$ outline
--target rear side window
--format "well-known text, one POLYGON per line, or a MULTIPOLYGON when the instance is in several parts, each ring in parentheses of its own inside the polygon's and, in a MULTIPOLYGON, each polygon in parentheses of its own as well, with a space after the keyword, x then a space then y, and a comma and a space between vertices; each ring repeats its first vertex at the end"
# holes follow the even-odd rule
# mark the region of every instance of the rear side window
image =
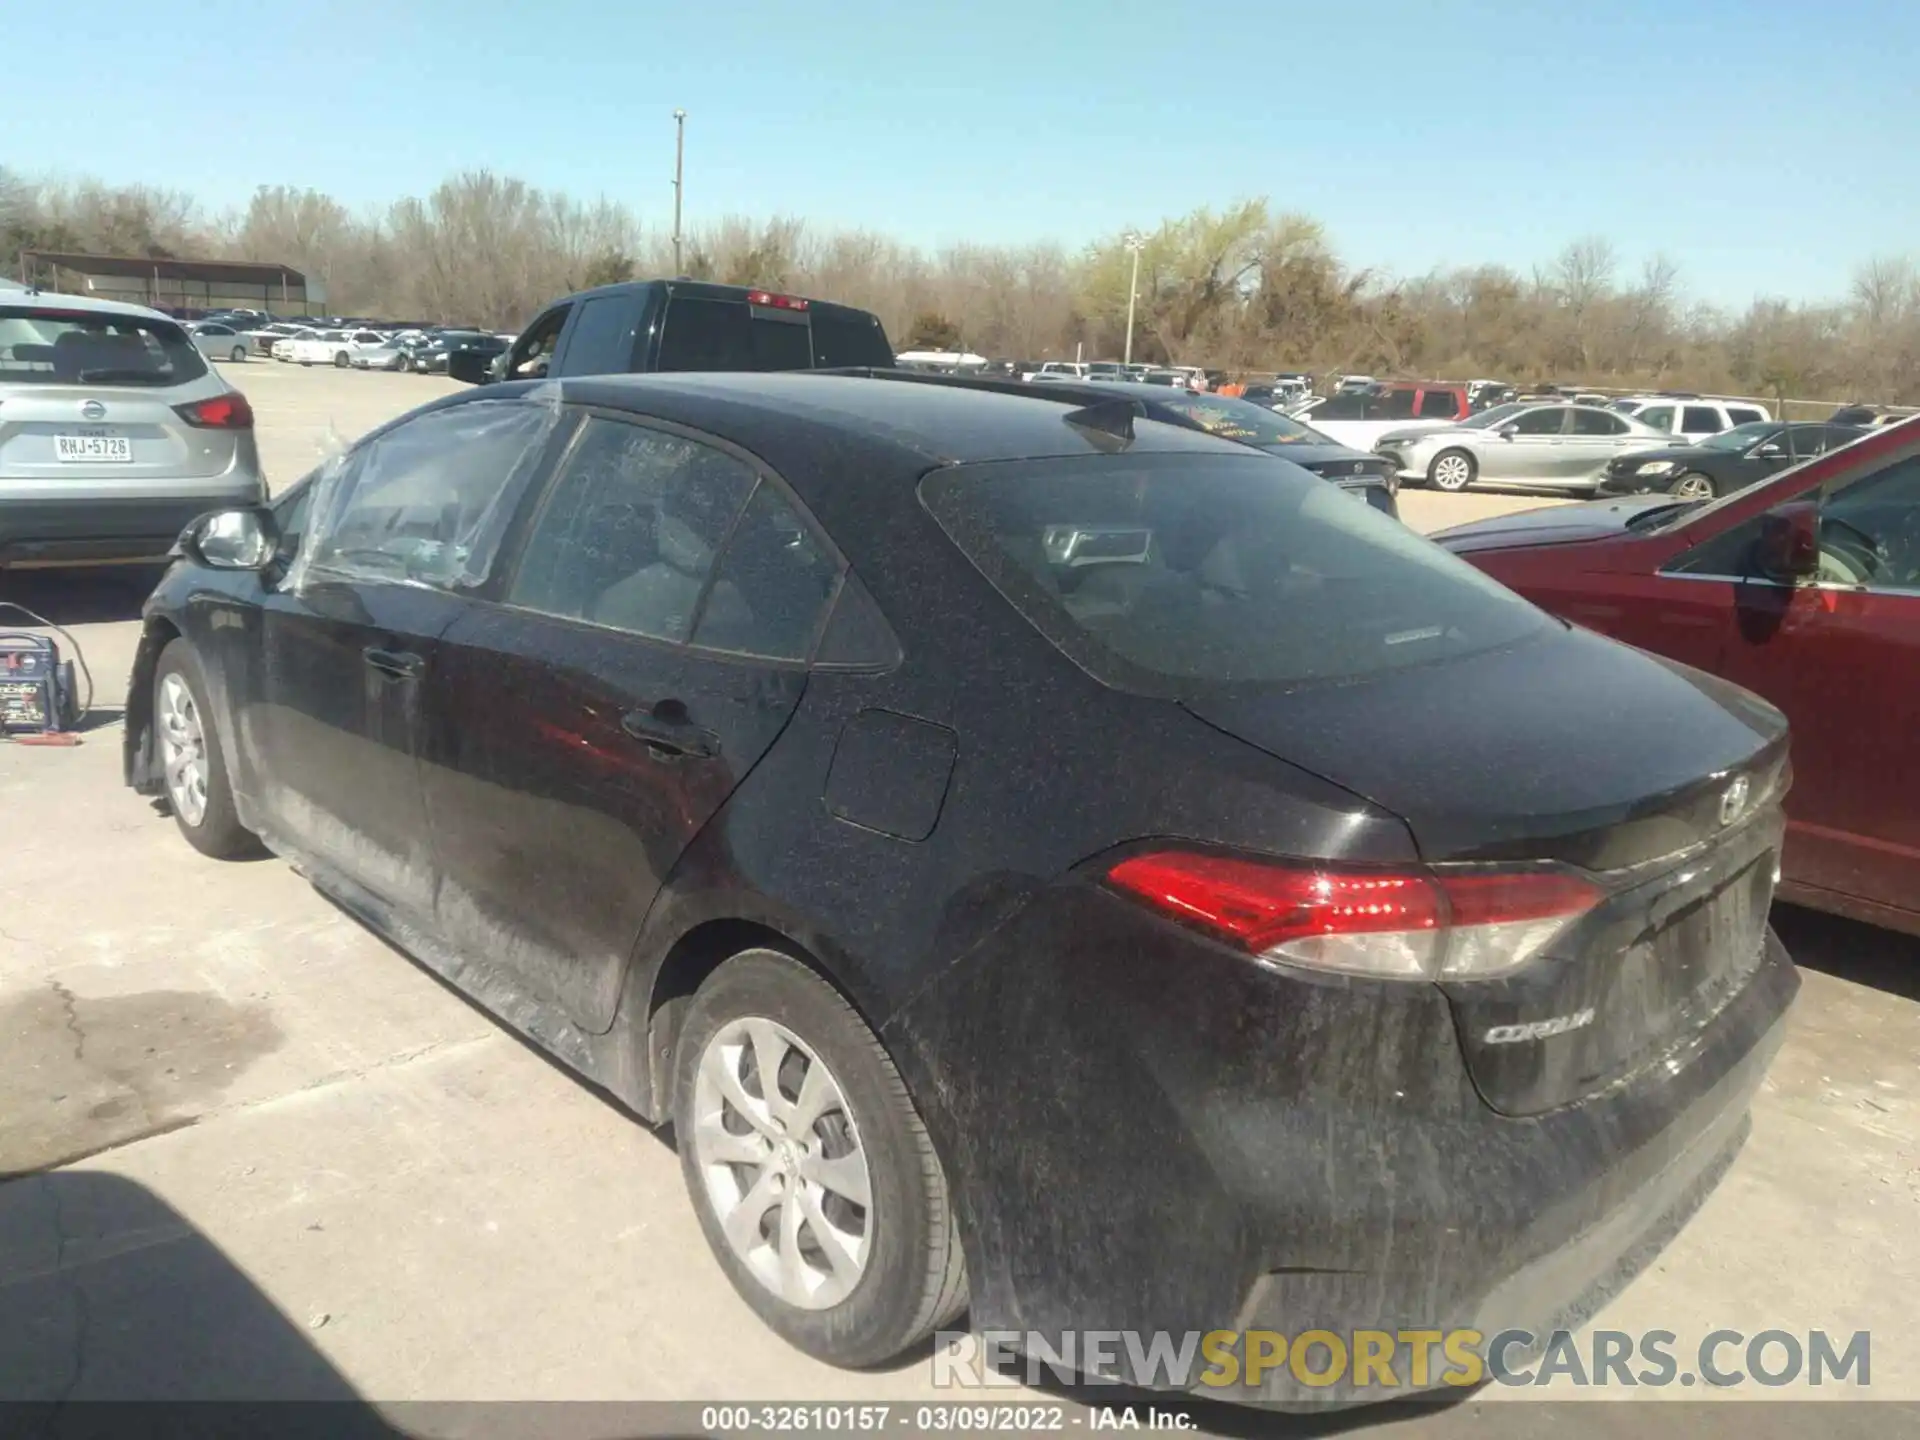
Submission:
POLYGON ((1416 393, 1412 390, 1392 390, 1375 397, 1367 406, 1367 418, 1388 420, 1414 418, 1415 412, 1416 393))
POLYGON ((510 604, 671 642, 684 641, 690 633, 718 551, 755 484, 756 474, 744 463, 704 444, 619 421, 591 416, 566 457, 532 532, 506 599, 510 604))
POLYGON ((1309 417, 1311 422, 1360 419, 1366 411, 1365 397, 1354 391, 1330 397, 1322 404, 1314 408, 1309 417))
POLYGON ((893 352, 885 331, 877 317, 864 312, 823 305, 811 311, 811 334, 814 366, 821 368, 856 366, 887 367, 893 365, 893 352))
POLYGON ((1447 391, 1431 390, 1422 393, 1418 412, 1419 418, 1441 419, 1450 420, 1456 417, 1462 410, 1454 393, 1447 391))
POLYGON ((775 487, 762 480, 733 529, 692 636, 694 646, 787 661, 805 661, 823 622, 839 575, 839 564, 775 487))
POLYGON ((1717 411, 1707 407, 1689 406, 1684 408, 1681 426, 1682 432, 1688 434, 1715 433, 1726 427, 1717 411))
POLYGON ((567 375, 623 374, 631 371, 641 306, 641 293, 628 291, 598 296, 584 302, 569 341, 564 366, 567 375))
POLYGON ((1729 407, 1727 412, 1732 424, 1736 426, 1743 424, 1760 422, 1768 419, 1763 413, 1750 407, 1729 407))
POLYGON ((813 367, 807 316, 798 312, 773 312, 767 317, 756 316, 744 301, 675 296, 667 305, 657 367, 664 371, 771 371, 804 370, 813 367))
POLYGON ((1577 408, 1572 411, 1571 434, 1590 436, 1614 436, 1626 433, 1628 428, 1626 423, 1616 416, 1596 409, 1577 408))
POLYGON ((1636 412, 1636 418, 1643 423, 1658 429, 1669 431, 1673 430, 1674 410, 1669 406, 1647 406, 1636 412))
POLYGON ((0 306, 0 384, 89 384, 165 387, 206 375, 208 365, 180 325, 163 319, 89 312, 0 306))
POLYGON ((1293 467, 1269 459, 1163 453, 960 466, 934 472, 921 485, 922 502, 1007 601, 1082 668, 1114 687, 1174 697, 1215 685, 1290 683, 1364 676, 1457 657, 1520 640, 1552 624, 1542 612, 1384 514, 1293 467))

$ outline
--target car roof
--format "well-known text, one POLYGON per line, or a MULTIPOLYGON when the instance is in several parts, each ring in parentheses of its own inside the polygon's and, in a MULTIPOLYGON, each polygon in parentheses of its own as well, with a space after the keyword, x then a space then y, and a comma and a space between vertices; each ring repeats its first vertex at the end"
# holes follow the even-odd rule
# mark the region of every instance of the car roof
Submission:
POLYGON ((52 311, 85 312, 164 320, 176 325, 184 323, 158 310, 125 302, 88 296, 46 291, 9 290, 0 293, 0 303, 12 308, 40 308, 52 311))
MULTIPOLYGON (((1104 448, 1063 418, 1080 406, 968 387, 895 381, 861 375, 803 372, 657 373, 558 381, 564 400, 680 420, 746 446, 780 470, 786 467, 781 453, 852 432, 875 448, 892 451, 904 465, 924 470, 934 466, 1098 453, 1104 448)), ((1136 426, 1132 451, 1200 450, 1244 454, 1247 448, 1175 425, 1142 419, 1136 426)), ((477 394, 498 393, 501 387, 485 387, 477 394)))

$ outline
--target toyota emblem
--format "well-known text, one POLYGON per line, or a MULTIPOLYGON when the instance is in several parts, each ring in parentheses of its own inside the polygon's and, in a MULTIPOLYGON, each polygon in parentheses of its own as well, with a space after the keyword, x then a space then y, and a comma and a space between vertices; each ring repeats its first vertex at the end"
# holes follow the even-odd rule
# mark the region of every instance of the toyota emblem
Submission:
POLYGON ((100 420, 106 416, 106 408, 102 403, 96 400, 87 400, 81 407, 81 416, 88 420, 100 420))
POLYGON ((1721 827, 1731 825, 1743 813, 1748 801, 1750 790, 1750 781, 1742 775, 1734 779, 1720 798, 1718 817, 1721 827))

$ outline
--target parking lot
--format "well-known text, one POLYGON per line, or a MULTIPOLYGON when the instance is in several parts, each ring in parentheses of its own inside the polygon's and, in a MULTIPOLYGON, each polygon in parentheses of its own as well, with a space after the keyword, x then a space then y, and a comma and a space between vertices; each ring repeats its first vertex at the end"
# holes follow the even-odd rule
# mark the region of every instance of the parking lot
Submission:
MULTIPOLYGON (((0 879, 0 1173, 33 1172, 0 1185, 0 1398, 290 1395, 387 1401, 854 1399, 903 1403, 938 1397, 928 1360, 857 1376, 817 1365, 775 1339, 732 1292, 702 1240, 670 1144, 561 1071, 335 909, 279 860, 219 865, 191 851, 156 807, 121 787, 118 715, 138 632, 141 577, 53 572, 0 578, 0 592, 70 629, 93 675, 95 708, 78 749, 0 748, 0 807, 8 849, 0 879)), ((1920 942, 1798 911, 1775 919, 1806 975, 1789 1042, 1756 1106, 1754 1136, 1726 1181, 1670 1249, 1593 1323, 1620 1330, 1872 1332, 1871 1398, 1920 1403, 1920 1348, 1911 1325, 1920 1282, 1920 942)), ((252 363, 228 369, 254 403, 268 476, 282 486, 367 428, 454 385, 438 378, 252 363)), ((1543 500, 1406 491, 1403 517, 1421 531, 1543 500)), ((1483 1407, 1530 1393, 1494 1386, 1465 1406, 1394 1422, 1435 1434, 1484 1425, 1483 1407)), ((1805 1419, 1744 1412, 1744 1434, 1804 1428, 1805 1419)), ((1745 1388, 1739 1398, 1818 1398, 1819 1391, 1745 1388)))

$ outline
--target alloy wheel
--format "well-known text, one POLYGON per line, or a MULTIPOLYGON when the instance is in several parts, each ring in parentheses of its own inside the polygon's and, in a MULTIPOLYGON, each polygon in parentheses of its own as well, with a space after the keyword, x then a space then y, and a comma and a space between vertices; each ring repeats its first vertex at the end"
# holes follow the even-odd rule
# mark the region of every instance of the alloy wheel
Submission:
POLYGON ((1432 477, 1435 485, 1442 490, 1456 491, 1466 488, 1472 478, 1472 466, 1465 456, 1455 453, 1449 453, 1439 458, 1434 464, 1432 477))
POLYGON ((203 725, 190 690, 180 673, 168 673, 161 682, 159 698, 159 734, 167 793, 174 810, 190 826, 199 826, 207 811, 207 758, 203 725))
POLYGON ((871 1208, 872 1177, 859 1131, 840 1084, 817 1053, 789 1029, 769 1019, 749 1016, 731 1021, 714 1034, 701 1055, 694 1086, 691 1143, 708 1200, 731 1249, 758 1281, 780 1299, 800 1309, 823 1310, 843 1302, 860 1282, 871 1254, 875 1220, 871 1208))
POLYGON ((1703 475, 1693 473, 1683 476, 1672 488, 1671 493, 1677 498, 1695 500, 1712 498, 1716 492, 1711 480, 1703 475))

